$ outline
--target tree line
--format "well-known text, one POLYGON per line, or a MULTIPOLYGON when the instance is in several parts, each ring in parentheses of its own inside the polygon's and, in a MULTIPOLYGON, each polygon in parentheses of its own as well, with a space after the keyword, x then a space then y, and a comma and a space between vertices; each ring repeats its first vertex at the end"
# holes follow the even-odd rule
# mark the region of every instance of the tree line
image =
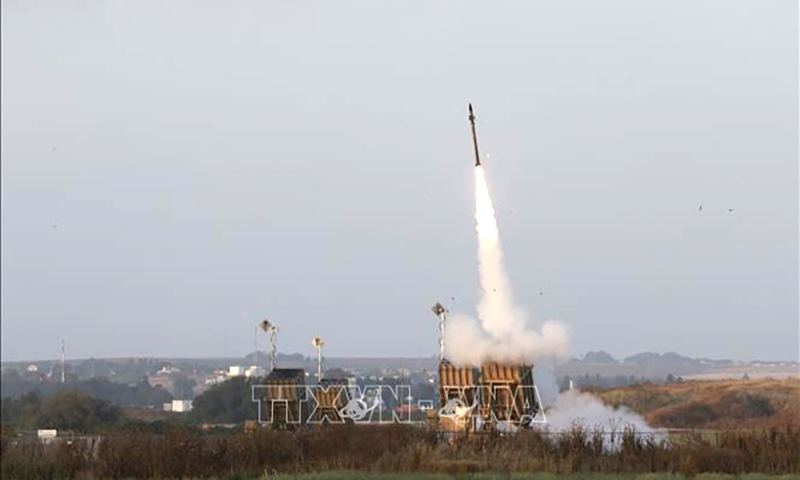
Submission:
POLYGON ((100 400, 73 390, 67 390, 43 399, 35 392, 28 393, 18 398, 5 398, 2 402, 0 415, 4 426, 12 426, 27 430, 44 429, 67 430, 82 433, 94 432, 100 426, 116 423, 120 417, 120 408, 107 401, 100 400))
POLYGON ((132 384, 126 384, 112 381, 106 378, 96 378, 88 380, 75 380, 62 383, 55 381, 36 381, 24 378, 17 372, 13 370, 3 371, 2 380, 0 384, 0 394, 3 399, 10 398, 17 398, 29 393, 35 393, 41 398, 46 398, 57 394, 63 391, 76 391, 97 399, 104 400, 119 406, 162 407, 164 403, 171 402, 173 398, 171 394, 159 386, 150 385, 146 376, 140 377, 138 381, 132 384))

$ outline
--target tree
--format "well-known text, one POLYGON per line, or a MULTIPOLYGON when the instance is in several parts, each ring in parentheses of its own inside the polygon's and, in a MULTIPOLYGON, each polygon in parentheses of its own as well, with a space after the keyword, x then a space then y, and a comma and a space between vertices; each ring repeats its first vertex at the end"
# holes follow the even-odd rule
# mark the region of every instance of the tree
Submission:
POLYGON ((247 420, 254 420, 258 418, 257 404, 252 399, 252 383, 250 379, 239 377, 235 377, 215 385, 205 392, 194 399, 191 417, 197 421, 213 423, 238 423, 247 420))
POLYGON ((42 401, 38 424, 38 428, 51 428, 73 430, 80 432, 89 432, 101 425, 116 422, 119 417, 119 408, 106 401, 99 400, 75 391, 63 391, 42 401))
POLYGON ((2 399, 2 407, 0 415, 3 425, 13 425, 30 429, 36 428, 41 406, 41 402, 37 393, 33 392, 29 392, 16 399, 8 397, 2 399))
POLYGON ((182 399, 190 399, 194 397, 193 389, 196 384, 196 380, 189 378, 187 375, 183 374, 178 376, 174 379, 174 388, 177 398, 182 399))

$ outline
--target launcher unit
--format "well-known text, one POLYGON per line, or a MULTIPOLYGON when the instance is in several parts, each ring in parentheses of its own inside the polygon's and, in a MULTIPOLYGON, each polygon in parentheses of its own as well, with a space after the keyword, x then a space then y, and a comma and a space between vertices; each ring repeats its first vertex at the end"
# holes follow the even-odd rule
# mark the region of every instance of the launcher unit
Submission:
POLYGON ((539 406, 535 395, 532 369, 532 365, 506 365, 495 363, 484 363, 481 368, 480 382, 481 395, 480 414, 486 421, 485 426, 490 426, 500 422, 510 422, 517 425, 528 426, 538 412, 539 406))
POLYGON ((501 425, 523 427, 530 425, 540 408, 535 389, 531 365, 486 363, 479 368, 468 366, 457 366, 445 359, 439 364, 439 429, 445 432, 497 430, 501 425))
POLYGON ((348 384, 346 379, 338 379, 324 378, 313 392, 316 400, 316 407, 314 411, 312 421, 324 424, 331 422, 340 422, 344 421, 340 413, 346 406, 348 402, 348 384))
POLYGON ((262 421, 269 423, 273 429, 286 429, 301 425, 308 419, 308 406, 306 384, 306 374, 304 369, 286 368, 275 368, 267 376, 264 381, 263 398, 261 404, 262 412, 262 421))

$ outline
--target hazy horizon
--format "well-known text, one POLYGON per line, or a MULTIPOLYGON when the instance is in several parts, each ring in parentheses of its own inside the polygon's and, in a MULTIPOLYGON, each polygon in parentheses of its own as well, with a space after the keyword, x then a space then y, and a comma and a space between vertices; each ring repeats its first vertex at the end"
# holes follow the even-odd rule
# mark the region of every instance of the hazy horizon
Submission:
POLYGON ((64 337, 70 357, 219 357, 252 352, 254 326, 265 317, 280 326, 279 351, 311 354, 311 335, 322 335, 331 357, 429 357, 437 352, 436 325, 430 307, 439 300, 454 312, 474 314, 478 296, 471 146, 467 122, 467 102, 475 104, 479 138, 513 292, 537 324, 555 318, 571 326, 574 355, 601 349, 619 358, 647 351, 732 360, 798 360, 800 345, 798 300, 798 4, 790 1, 620 2, 365 2, 105 2, 93 0, 11 0, 2 2, 2 243, 0 251, 2 361, 57 358, 64 337))
MULTIPOLYGON (((798 362, 797 358, 760 358, 748 360, 729 358, 693 357, 669 350, 660 352, 637 352, 631 355, 623 357, 601 350, 589 350, 589 351, 577 353, 564 363, 569 363, 572 359, 582 360, 587 353, 605 352, 609 354, 621 363, 631 356, 639 354, 654 353, 662 355, 669 353, 673 353, 696 360, 705 359, 716 361, 722 361, 729 360, 735 362, 745 363, 754 361, 771 362, 798 362)), ((233 359, 245 358, 253 352, 247 352, 241 355, 230 355, 224 356, 216 355, 181 357, 126 356, 122 357, 66 357, 67 363, 93 360, 125 360, 133 358, 154 359, 166 361, 173 360, 202 359, 206 360, 233 359)), ((325 355, 326 359, 419 359, 430 359, 437 358, 437 353, 425 356, 406 356, 400 355, 392 356, 340 355, 331 356, 325 355)), ((31 358, 2 360, 3 363, 30 363, 40 362, 47 363, 52 362, 59 363, 61 358, 51 357, 53 358, 31 358)), ((303 355, 306 360, 317 362, 312 352, 277 352, 281 355, 290 356, 303 355)), ((260 352, 267 353, 260 348, 260 352)))

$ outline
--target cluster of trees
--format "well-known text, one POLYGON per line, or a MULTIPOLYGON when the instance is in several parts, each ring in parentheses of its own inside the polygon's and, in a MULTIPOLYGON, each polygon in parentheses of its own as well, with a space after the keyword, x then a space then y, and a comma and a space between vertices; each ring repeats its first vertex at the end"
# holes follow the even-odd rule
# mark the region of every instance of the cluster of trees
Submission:
POLYGON ((31 429, 50 428, 80 432, 90 432, 96 430, 99 426, 116 423, 120 416, 119 407, 113 405, 109 402, 97 399, 76 391, 63 391, 44 399, 40 398, 36 393, 32 392, 15 399, 9 398, 3 399, 0 411, 0 418, 3 425, 15 426, 24 429, 31 429))
POLYGON ((81 381, 70 381, 63 383, 52 381, 39 382, 26 379, 14 370, 8 370, 3 372, 0 391, 3 398, 16 398, 29 393, 35 393, 38 397, 47 398, 66 390, 74 391, 121 406, 161 407, 165 402, 171 402, 173 398, 170 393, 158 386, 153 386, 148 383, 146 376, 140 377, 135 384, 126 384, 111 381, 105 378, 98 378, 81 381))
MULTIPOLYGON (((53 428, 87 432, 94 431, 99 426, 117 423, 121 418, 120 405, 154 405, 159 408, 173 398, 162 389, 149 386, 144 380, 135 387, 129 387, 105 380, 93 380, 68 384, 53 384, 62 387, 57 392, 39 387, 17 397, 6 397, 2 399, 1 424, 27 430, 42 428, 53 428), (45 390, 48 394, 42 395, 39 390, 45 390)), ((220 423, 237 423, 258 418, 257 403, 252 401, 253 379, 236 377, 214 386, 194 400, 190 420, 195 422, 220 423)), ((136 429, 136 425, 123 425, 121 421, 119 427, 136 429)))
POLYGON ((257 404, 252 399, 252 387, 254 383, 249 378, 241 377, 234 377, 213 386, 193 400, 193 409, 190 417, 195 421, 213 423, 238 423, 247 420, 254 420, 258 418, 257 404))

